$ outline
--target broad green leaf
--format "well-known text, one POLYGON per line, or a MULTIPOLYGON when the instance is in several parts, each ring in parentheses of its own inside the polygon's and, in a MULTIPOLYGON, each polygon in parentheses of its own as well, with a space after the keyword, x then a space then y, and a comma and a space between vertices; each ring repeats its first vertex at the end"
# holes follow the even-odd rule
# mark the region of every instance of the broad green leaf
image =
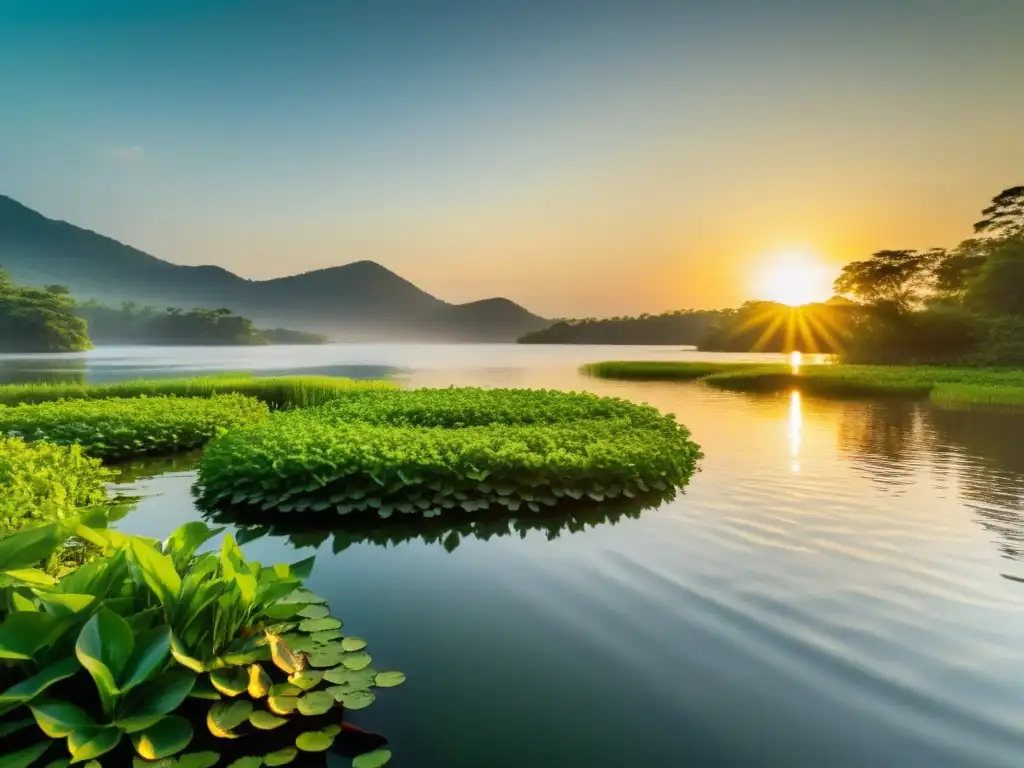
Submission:
POLYGON ((353 759, 352 768, 380 768, 390 761, 392 754, 389 750, 382 749, 360 755, 353 759))
POLYGON ((81 630, 76 645, 76 655, 80 663, 87 669, 94 679, 105 713, 109 715, 113 712, 114 702, 119 690, 116 682, 134 648, 134 638, 130 627, 124 619, 109 610, 101 609, 94 614, 81 630))
POLYGON ((342 663, 344 656, 344 652, 339 645, 326 646, 322 650, 314 652, 308 656, 308 662, 311 667, 319 668, 334 667, 342 663))
POLYGON ((212 705, 207 716, 207 725, 212 734, 220 738, 236 738, 233 729, 246 722, 253 710, 253 702, 246 700, 230 702, 219 702, 212 705))
POLYGON ((228 667, 230 668, 219 669, 211 671, 209 675, 210 681, 216 690, 225 695, 231 697, 235 697, 246 691, 248 680, 245 669, 238 667, 228 667))
POLYGON ((346 709, 353 710, 359 710, 370 706, 375 700, 375 696, 372 692, 364 690, 358 690, 344 695, 338 700, 346 709))
POLYGON ((290 575, 300 580, 306 580, 311 576, 316 557, 312 556, 292 564, 289 567, 290 575))
POLYGON ((271 730, 281 726, 288 722, 287 718, 279 717, 265 710, 255 710, 249 717, 249 722, 256 728, 260 730, 271 730))
POLYGON ((195 672, 200 673, 205 671, 205 666, 203 662, 191 656, 185 647, 177 637, 172 634, 171 639, 171 652, 173 656, 178 663, 195 672))
POLYGON ((295 696, 270 696, 267 701, 268 709, 275 714, 280 715, 286 715, 296 711, 298 704, 298 698, 295 696))
POLYGON ((325 691, 317 691, 308 693, 301 697, 298 703, 298 711, 302 714, 308 716, 315 716, 324 714, 332 708, 336 703, 334 697, 329 693, 325 691))
POLYGON ((407 679, 404 673, 396 671, 380 672, 375 679, 375 685, 382 688, 389 688, 399 686, 407 679))
POLYGON ((344 651, 351 652, 359 651, 366 647, 368 643, 364 639, 359 637, 350 636, 344 638, 341 643, 341 645, 344 651))
POLYGON ((44 612, 32 611, 19 611, 7 614, 0 626, 0 659, 21 660, 30 660, 35 652, 42 648, 47 647, 57 640, 63 632, 73 624, 73 620, 55 617, 44 612))
POLYGON ((143 682, 126 695, 118 709, 117 725, 127 732, 131 733, 147 729, 180 707, 194 687, 197 675, 187 670, 175 669, 161 675, 157 678, 143 682))
POLYGON ((76 730, 95 725, 92 719, 84 710, 70 703, 59 701, 34 701, 29 707, 40 729, 48 736, 52 738, 61 738, 67 736, 76 730))
POLYGON ((306 619, 321 619, 329 616, 329 609, 326 605, 320 604, 311 604, 302 609, 297 615, 306 619))
POLYGON ((309 690, 318 684, 323 678, 324 672, 320 670, 306 669, 288 677, 288 682, 300 688, 305 691, 309 690))
POLYGON ((40 562, 47 559, 70 535, 70 531, 63 525, 54 523, 23 530, 0 540, 0 572, 36 567, 40 562))
POLYGON ((202 752, 190 753, 182 755, 176 761, 175 768, 211 768, 217 765, 220 759, 220 754, 212 751, 204 751, 202 752))
POLYGON ((3 573, 10 579, 28 584, 46 586, 51 586, 56 583, 56 579, 39 569, 18 569, 14 570, 8 570, 3 573))
POLYGON ((313 603, 327 603, 326 599, 306 589, 297 589, 288 596, 284 598, 281 602, 298 603, 312 604, 313 603))
POLYGON ((263 760, 261 757, 247 756, 238 759, 229 764, 226 768, 260 768, 263 764, 263 760))
POLYGON ((342 632, 339 628, 335 630, 327 630, 314 633, 310 636, 313 642, 319 644, 325 644, 342 638, 342 632))
POLYGON ((294 747, 288 747, 263 756, 264 765, 272 767, 287 765, 293 762, 298 755, 298 749, 294 747))
POLYGON ((43 756, 53 743, 49 741, 44 741, 8 754, 0 755, 0 768, 29 768, 35 764, 43 756))
POLYGON ((242 601, 247 605, 251 604, 255 596, 257 587, 257 581, 233 537, 229 534, 224 537, 220 558, 222 568, 226 578, 233 579, 240 590, 242 601))
POLYGON ((132 735, 132 742, 138 754, 142 757, 149 760, 156 760, 168 757, 184 750, 192 740, 193 732, 192 726, 185 718, 177 716, 171 716, 165 718, 155 725, 145 731, 132 735))
POLYGON ((120 691, 125 692, 130 690, 156 674, 168 662, 170 647, 170 630, 165 626, 161 626, 146 631, 136 636, 134 649, 120 677, 120 691))
POLYGON ((59 617, 73 616, 86 613, 96 604, 96 599, 93 595, 37 590, 36 595, 45 608, 52 614, 59 617))
POLYGON ((253 664, 249 669, 248 693, 252 698, 257 699, 263 698, 267 696, 272 685, 272 680, 260 664, 253 664))
POLYGON ((296 696, 302 693, 302 689, 290 683, 276 683, 271 686, 269 693, 270 696, 296 696))
POLYGON ((368 666, 372 661, 371 656, 364 652, 361 651, 345 655, 342 660, 342 664, 347 668, 353 670, 359 670, 368 666))
POLYGON ((0 695, 0 704, 31 701, 43 691, 55 683, 73 676, 81 668, 76 658, 68 657, 48 667, 35 675, 8 689, 0 695))
POLYGON ((311 633, 341 628, 342 624, 339 620, 331 617, 324 617, 326 618, 306 619, 300 623, 299 630, 307 633, 311 633))
POLYGON ((320 731, 311 731, 299 735, 295 741, 295 746, 300 750, 306 752, 323 752, 330 748, 335 740, 335 736, 330 736, 320 731))
POLYGON ((68 749, 72 756, 72 764, 89 760, 99 757, 115 748, 120 742, 123 735, 121 731, 114 727, 90 727, 78 730, 70 734, 67 739, 68 749))
POLYGON ((153 546, 133 537, 128 543, 128 558, 138 570, 147 586, 153 591, 166 611, 172 610, 176 604, 177 598, 181 590, 181 578, 175 569, 173 560, 168 556, 161 553, 153 546))
POLYGON ((181 526, 166 539, 162 547, 163 553, 171 557, 175 565, 179 570, 183 569, 198 549, 210 539, 223 532, 224 528, 212 528, 202 521, 191 521, 181 526))

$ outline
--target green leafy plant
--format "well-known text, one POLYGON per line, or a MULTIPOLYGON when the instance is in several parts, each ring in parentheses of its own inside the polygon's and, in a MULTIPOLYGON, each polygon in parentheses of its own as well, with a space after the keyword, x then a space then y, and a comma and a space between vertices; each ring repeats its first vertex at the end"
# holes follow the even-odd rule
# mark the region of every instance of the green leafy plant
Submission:
POLYGON ((321 407, 276 414, 266 421, 227 433, 208 445, 200 462, 197 490, 208 509, 233 505, 254 511, 368 513, 387 518, 396 513, 432 517, 452 508, 472 512, 493 507, 534 511, 587 498, 596 501, 665 491, 687 484, 702 454, 683 426, 649 406, 586 394, 538 390, 428 389, 358 393, 321 407))
POLYGON ((257 422, 267 417, 268 407, 256 399, 236 394, 213 396, 209 398, 161 397, 114 398, 98 400, 72 400, 0 408, 0 432, 32 441, 42 441, 62 445, 79 444, 89 455, 110 459, 196 448, 229 428, 257 422))
POLYGON ((97 513, 21 531, 0 542, 0 589, 3 595, 0 632, 0 766, 27 766, 64 757, 75 764, 101 758, 104 762, 190 766, 288 764, 302 754, 315 755, 328 749, 346 733, 341 711, 360 709, 374 702, 373 687, 391 687, 404 681, 403 674, 373 670, 362 639, 344 635, 322 598, 301 587, 312 568, 312 559, 268 568, 246 560, 233 539, 226 535, 219 550, 199 552, 220 531, 198 521, 184 525, 163 542, 123 534, 108 528, 104 515, 97 513), (56 580, 36 567, 73 536, 100 547, 103 556, 56 580))

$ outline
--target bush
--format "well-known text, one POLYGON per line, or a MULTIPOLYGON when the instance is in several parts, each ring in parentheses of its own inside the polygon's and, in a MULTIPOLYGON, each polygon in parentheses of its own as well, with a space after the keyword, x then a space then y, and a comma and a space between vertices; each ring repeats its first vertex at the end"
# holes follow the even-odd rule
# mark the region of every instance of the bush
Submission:
POLYGON ((93 385, 74 383, 16 384, 0 386, 0 404, 42 403, 65 399, 87 399, 130 398, 147 396, 209 397, 220 394, 242 394, 257 398, 274 410, 290 407, 305 407, 322 404, 356 391, 395 389, 395 384, 383 381, 364 381, 338 377, 293 376, 260 378, 245 374, 228 374, 224 375, 182 379, 150 380, 136 380, 103 385, 93 385))
POLYGON ((396 512, 434 516, 446 509, 459 508, 470 512, 494 506, 535 511, 563 500, 617 498, 686 485, 701 455, 684 427, 650 407, 593 395, 537 390, 446 389, 365 393, 313 409, 276 414, 266 422, 230 432, 209 444, 201 460, 197 488, 205 506, 241 505, 285 512, 333 511, 342 514, 371 510, 385 518, 396 512))
POLYGON ((108 500, 105 484, 111 480, 116 473, 103 467, 98 459, 87 457, 79 446, 62 446, 43 443, 28 444, 19 438, 0 438, 0 538, 26 525, 68 517, 78 508, 101 504, 108 500))
POLYGON ((0 434, 20 437, 30 441, 44 441, 61 445, 80 445, 90 455, 106 459, 124 458, 138 455, 186 450, 200 446, 226 429, 260 421, 268 416, 268 406, 254 398, 233 394, 204 398, 160 397, 116 398, 101 400, 71 400, 0 408, 0 434))
MULTIPOLYGON (((373 688, 399 685, 405 675, 374 670, 363 639, 341 633, 342 621, 331 616, 324 599, 302 588, 314 561, 268 567, 246 560, 233 539, 227 535, 220 550, 197 555, 197 550, 219 532, 200 522, 187 523, 162 543, 107 530, 98 520, 71 519, 14 534, 0 543, 0 579, 18 599, 4 601, 0 611, 0 651, 5 661, 0 702, 0 750, 5 766, 81 763, 102 757, 105 765, 148 765, 137 758, 179 766, 276 765, 326 765, 321 754, 346 734, 340 708, 361 709, 374 702, 373 688), (57 581, 34 569, 74 535, 102 548, 102 556, 57 581)), ((379 749, 353 764, 383 766, 391 754, 379 749)))

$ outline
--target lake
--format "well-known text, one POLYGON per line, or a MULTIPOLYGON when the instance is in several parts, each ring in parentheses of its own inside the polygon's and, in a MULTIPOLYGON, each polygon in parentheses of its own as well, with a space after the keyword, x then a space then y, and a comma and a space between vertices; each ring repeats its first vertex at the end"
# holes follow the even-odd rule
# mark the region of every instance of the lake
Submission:
MULTIPOLYGON (((608 768, 623 766, 807 766, 1024 766, 1024 582, 1024 477, 1024 414, 940 409, 913 400, 830 401, 790 394, 764 396, 719 392, 698 383, 640 383, 591 380, 576 373, 579 363, 611 359, 729 359, 668 348, 352 345, 316 347, 196 348, 108 348, 73 356, 0 357, 0 376, 8 380, 77 377, 97 381, 225 370, 391 377, 408 386, 472 385, 580 389, 646 402, 678 416, 705 451, 700 471, 677 500, 633 518, 597 515, 585 530, 475 538, 436 530, 388 547, 323 534, 255 539, 244 548, 261 562, 292 561, 318 552, 310 587, 326 596, 351 632, 368 638, 377 669, 403 669, 409 680, 352 720, 388 734, 398 768, 608 768)), ((163 537, 176 525, 197 516, 189 493, 194 474, 180 467, 125 487, 146 497, 120 526, 132 532, 163 537)))

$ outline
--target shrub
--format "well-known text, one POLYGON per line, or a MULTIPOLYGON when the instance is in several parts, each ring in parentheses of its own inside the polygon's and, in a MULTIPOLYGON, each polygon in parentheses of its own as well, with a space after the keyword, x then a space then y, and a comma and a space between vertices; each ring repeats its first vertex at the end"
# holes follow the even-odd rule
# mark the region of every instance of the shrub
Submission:
POLYGON ((446 389, 365 393, 313 409, 276 414, 266 422, 230 432, 208 445, 201 460, 197 487, 207 508, 232 504, 284 512, 333 511, 343 514, 373 510, 383 518, 397 512, 434 516, 446 509, 459 508, 470 512, 495 506, 536 511, 564 500, 615 498, 686 485, 701 455, 685 427, 648 406, 593 395, 539 390, 446 389))
POLYGON ((105 485, 116 473, 103 467, 99 459, 87 457, 79 446, 62 446, 45 443, 29 444, 16 437, 0 439, 0 538, 26 525, 70 516, 78 508, 101 504, 107 501, 105 485))
MULTIPOLYGON (((0 608, 0 656, 4 661, 4 690, 0 691, 0 751, 7 766, 26 766, 64 757, 78 763, 102 757, 104 765, 131 765, 134 756, 176 766, 286 765, 305 752, 301 765, 310 765, 345 731, 340 708, 361 709, 375 701, 371 688, 399 685, 404 675, 372 669, 364 640, 341 633, 342 621, 332 617, 323 599, 301 587, 312 568, 312 560, 270 567, 246 561, 233 539, 227 535, 219 552, 196 553, 218 531, 198 522, 187 523, 162 543, 126 535, 75 518, 18 533, 0 543, 0 580, 19 597, 0 608), (103 548, 103 556, 57 581, 32 568, 74 534, 103 548)), ((380 749, 361 762, 382 766, 391 755, 380 749)))
POLYGON ((268 415, 267 405, 253 398, 233 393, 205 398, 161 397, 115 398, 100 400, 71 400, 0 408, 0 434, 21 437, 30 441, 45 441, 61 445, 79 444, 90 455, 107 459, 191 449, 201 445, 228 428, 260 421, 268 415))

